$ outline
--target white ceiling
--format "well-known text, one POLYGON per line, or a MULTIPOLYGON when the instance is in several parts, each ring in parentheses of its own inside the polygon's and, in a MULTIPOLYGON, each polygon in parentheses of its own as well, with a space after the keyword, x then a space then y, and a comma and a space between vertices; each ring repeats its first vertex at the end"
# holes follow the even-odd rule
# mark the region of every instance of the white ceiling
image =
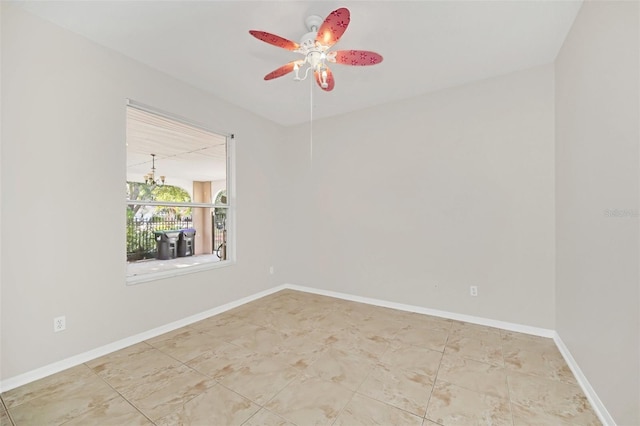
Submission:
POLYGON ((338 7, 348 7, 351 12, 351 24, 334 49, 359 49, 376 51, 385 58, 382 64, 370 67, 352 67, 336 64, 332 68, 336 82, 335 89, 328 93, 315 88, 313 94, 313 119, 323 118, 523 69, 553 61, 581 5, 581 0, 507 1, 255 1, 28 1, 18 1, 24 9, 228 101, 283 125, 292 125, 308 121, 310 117, 310 81, 294 82, 291 75, 265 82, 263 76, 287 62, 298 58, 298 54, 266 44, 248 35, 250 29, 267 31, 295 41, 305 33, 304 18, 312 14, 324 16, 338 7))

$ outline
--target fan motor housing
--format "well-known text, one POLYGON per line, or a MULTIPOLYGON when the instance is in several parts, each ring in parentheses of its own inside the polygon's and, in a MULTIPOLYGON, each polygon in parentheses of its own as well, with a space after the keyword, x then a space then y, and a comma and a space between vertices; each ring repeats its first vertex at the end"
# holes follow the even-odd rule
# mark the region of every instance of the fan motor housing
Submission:
POLYGON ((303 46, 308 49, 313 48, 315 45, 315 41, 317 33, 316 31, 311 31, 303 35, 300 41, 300 45, 303 46))

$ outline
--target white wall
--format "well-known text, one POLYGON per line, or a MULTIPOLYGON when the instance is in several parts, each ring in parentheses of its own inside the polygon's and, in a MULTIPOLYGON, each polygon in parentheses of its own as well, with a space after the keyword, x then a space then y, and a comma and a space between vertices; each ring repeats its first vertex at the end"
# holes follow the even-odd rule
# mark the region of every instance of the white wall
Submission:
POLYGON ((524 71, 313 123, 313 163, 308 162, 310 141, 308 124, 289 130, 290 151, 301 160, 287 171, 292 174, 293 212, 288 220, 293 229, 286 280, 292 283, 458 313, 554 329, 554 134, 553 65, 547 65, 524 71), (479 286, 479 297, 469 297, 469 285, 479 286))
POLYGON ((586 3, 557 61, 554 104, 554 66, 544 66, 314 123, 313 162, 309 162, 309 125, 284 129, 21 11, 2 2, 2 149, 0 159, 2 237, 0 378, 5 379, 285 282, 557 330, 619 424, 638 424, 639 314, 637 217, 604 217, 604 209, 638 209, 638 6, 634 3, 586 3), (124 101, 127 97, 237 135, 238 263, 234 267, 125 287, 123 182, 125 178, 124 101), (68 330, 53 334, 52 317, 66 314, 68 330), (468 297, 468 285, 480 286, 478 298, 468 297), (554 107, 558 109, 554 151, 554 107), (267 276, 269 265, 276 265, 276 276, 267 276))
POLYGON ((639 8, 637 2, 587 2, 583 5, 556 61, 556 170, 557 283, 556 293, 557 331, 602 401, 619 425, 640 424, 640 394, 639 365, 640 359, 639 228, 638 224, 640 112, 639 105, 639 8))
MULTIPOLYGON (((2 80, 0 77, 0 320, 3 320, 2 311, 3 302, 2 289, 2 246, 1 242, 2 238, 2 214, 4 201, 1 195, 2 181, 2 136, 1 132, 2 124, 2 115, 3 107, 2 96, 2 80)), ((2 377, 3 353, 3 347, 2 330, 0 324, 0 377, 2 377)), ((3 16, 3 9, 0 5, 0 25, 1 25, 3 16)), ((2 45, 2 35, 1 26, 0 27, 0 49, 2 45)), ((2 70, 2 55, 0 52, 0 70, 2 70)))
POLYGON ((274 260, 273 200, 278 189, 281 128, 258 117, 157 72, 2 2, 2 277, 2 354, 1 379, 6 379, 65 358, 244 297, 275 285, 267 270, 274 260), (132 286, 125 286, 124 184, 125 180, 125 98, 129 98, 236 135, 237 147, 238 263, 231 267, 132 286), (53 317, 66 314, 67 331, 54 334, 52 328, 53 317))

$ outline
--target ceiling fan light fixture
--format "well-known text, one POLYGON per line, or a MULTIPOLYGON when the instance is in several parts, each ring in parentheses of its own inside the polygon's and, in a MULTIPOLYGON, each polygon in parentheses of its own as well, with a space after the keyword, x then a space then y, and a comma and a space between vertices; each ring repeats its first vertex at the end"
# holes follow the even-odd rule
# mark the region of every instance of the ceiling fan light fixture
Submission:
POLYGON ((321 87, 324 89, 328 88, 327 77, 327 72, 326 68, 324 69, 322 69, 321 76, 321 87))

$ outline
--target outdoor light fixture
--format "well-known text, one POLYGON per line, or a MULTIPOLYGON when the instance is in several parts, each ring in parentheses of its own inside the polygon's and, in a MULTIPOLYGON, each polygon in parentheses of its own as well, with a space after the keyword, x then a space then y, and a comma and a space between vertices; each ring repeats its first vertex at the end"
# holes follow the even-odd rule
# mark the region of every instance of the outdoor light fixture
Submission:
POLYGON ((145 184, 150 185, 162 186, 165 182, 165 176, 160 176, 158 180, 156 180, 155 175, 156 168, 155 167, 155 155, 157 154, 151 154, 152 158, 152 165, 151 172, 149 173, 144 176, 145 182, 145 184))

